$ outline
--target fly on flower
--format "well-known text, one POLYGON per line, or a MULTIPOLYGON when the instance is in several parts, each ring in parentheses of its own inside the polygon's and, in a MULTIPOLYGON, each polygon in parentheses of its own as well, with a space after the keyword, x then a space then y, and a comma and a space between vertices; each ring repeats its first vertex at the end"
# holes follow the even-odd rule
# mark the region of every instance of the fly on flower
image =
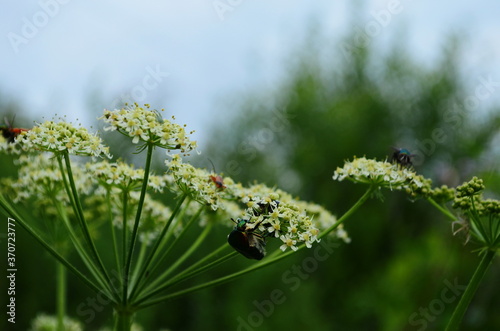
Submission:
POLYGON ((228 243, 237 251, 249 259, 253 259, 260 260, 264 257, 266 253, 265 249, 266 243, 264 236, 261 235, 254 232, 258 225, 257 223, 251 230, 247 226, 248 220, 238 218, 237 221, 231 220, 236 223, 236 225, 232 232, 228 236, 228 243))
POLYGON ((411 154, 409 150, 402 148, 397 148, 393 147, 394 151, 391 161, 399 164, 404 167, 410 167, 413 165, 410 159, 416 155, 412 154, 411 154))
POLYGON ((29 129, 17 128, 13 128, 11 123, 9 122, 7 118, 4 119, 6 124, 1 124, 0 127, 0 131, 2 132, 2 136, 6 139, 8 143, 14 143, 15 138, 20 134, 23 132, 25 132, 29 131, 29 129))
POLYGON ((264 214, 268 214, 273 212, 279 207, 280 201, 278 200, 272 200, 272 202, 258 202, 252 209, 253 214, 257 217, 262 215, 264 214))

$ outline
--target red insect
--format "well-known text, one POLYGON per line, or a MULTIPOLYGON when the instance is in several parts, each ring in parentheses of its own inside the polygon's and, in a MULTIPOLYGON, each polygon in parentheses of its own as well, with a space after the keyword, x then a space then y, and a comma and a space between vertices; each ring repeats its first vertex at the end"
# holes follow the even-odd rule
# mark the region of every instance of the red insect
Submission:
POLYGON ((6 139, 8 143, 14 143, 16 137, 23 132, 29 131, 29 129, 19 128, 13 128, 11 122, 10 124, 6 117, 5 120, 6 124, 1 124, 0 127, 0 131, 2 132, 2 136, 6 139))
MULTIPOLYGON (((217 189, 222 190, 226 188, 226 187, 223 182, 223 178, 219 175, 213 176, 215 175, 209 175, 210 180, 216 185, 217 189)), ((212 167, 214 170, 213 172, 215 173, 215 168, 213 163, 209 158, 209 160, 212 165, 212 167)))
POLYGON ((215 184, 218 190, 219 189, 225 189, 226 187, 223 182, 223 178, 219 175, 215 176, 211 175, 209 177, 215 184))

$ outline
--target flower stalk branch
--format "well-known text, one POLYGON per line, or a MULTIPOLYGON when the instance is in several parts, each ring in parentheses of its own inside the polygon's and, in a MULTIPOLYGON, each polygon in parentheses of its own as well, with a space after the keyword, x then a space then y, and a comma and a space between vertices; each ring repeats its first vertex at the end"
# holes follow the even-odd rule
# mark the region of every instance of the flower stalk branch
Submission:
POLYGON ((451 318, 448 323, 446 330, 449 331, 458 330, 460 324, 463 319, 464 315, 472 300, 481 282, 489 268, 491 264, 496 253, 495 251, 487 250, 484 254, 471 279, 468 284, 466 289, 453 313, 451 318))
MULTIPOLYGON (((128 291, 128 287, 130 279, 130 272, 132 260, 133 255, 137 238, 137 233, 141 216, 142 208, 144 204, 144 201, 148 184, 149 177, 151 165, 152 156, 154 148, 154 145, 150 143, 147 146, 147 150, 146 161, 140 196, 136 213, 136 217, 131 235, 130 244, 128 251, 127 259, 124 270, 123 283, 123 287, 122 302, 125 307, 128 305, 128 299, 129 295, 128 291)), ((127 229, 125 225, 123 229, 127 229)), ((124 223, 126 220, 124 217, 124 223)))

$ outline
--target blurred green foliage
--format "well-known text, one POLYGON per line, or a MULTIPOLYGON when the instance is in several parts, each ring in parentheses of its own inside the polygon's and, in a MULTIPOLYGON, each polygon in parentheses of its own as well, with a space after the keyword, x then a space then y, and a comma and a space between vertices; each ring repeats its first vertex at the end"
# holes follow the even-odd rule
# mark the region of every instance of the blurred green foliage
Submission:
MULTIPOLYGON (((461 77, 460 66, 461 46, 454 37, 444 46, 440 59, 432 67, 419 64, 397 44, 384 54, 370 46, 356 47, 356 35, 352 34, 335 46, 334 57, 325 63, 318 48, 306 48, 296 66, 290 69, 288 79, 271 92, 252 95, 219 118, 235 118, 219 126, 207 152, 223 172, 243 182, 257 181, 285 188, 304 199, 319 202, 339 216, 359 198, 365 188, 349 183, 331 181, 333 171, 355 155, 384 159, 393 153, 392 147, 405 147, 417 155, 414 160, 417 172, 433 179, 435 185, 457 185, 477 174, 484 177, 490 195, 499 195, 498 154, 492 154, 494 139, 498 139, 500 123, 499 108, 485 110, 476 94, 476 88, 481 85, 481 77, 471 82, 461 77)), ((457 301, 445 304, 443 309, 433 300, 439 299, 447 281, 465 285, 479 260, 470 245, 463 247, 464 238, 452 236, 450 224, 425 201, 410 202, 404 194, 385 192, 385 202, 371 201, 345 223, 353 242, 342 246, 306 280, 296 292, 290 292, 290 298, 258 330, 270 330, 296 326, 298 319, 308 320, 310 329, 360 330, 365 329, 396 330, 423 328, 425 319, 428 329, 443 329, 457 301), (426 318, 419 312, 420 306, 437 313, 426 318), (419 313, 411 325, 409 318, 415 312, 419 313), (310 302, 303 302, 312 293, 316 293, 310 302)), ((495 287, 495 267, 481 288, 464 322, 464 329, 489 329, 500 326, 500 319, 495 316, 493 302, 500 302, 487 294, 495 287)), ((241 294, 239 299, 245 302, 250 313, 254 295, 241 294)), ((262 278, 244 280, 259 288, 262 278)), ((287 263, 300 263, 304 256, 287 263)))
MULTIPOLYGON (((332 182, 333 171, 355 155, 383 159, 391 155, 393 147, 404 147, 416 154, 415 162, 417 171, 434 180, 435 184, 457 185, 474 175, 483 176, 490 195, 499 195, 498 155, 492 148, 500 123, 498 108, 484 110, 466 105, 480 80, 461 77, 459 62, 461 51, 460 44, 453 37, 443 49, 440 60, 431 66, 418 63, 397 43, 384 54, 370 45, 358 45, 355 32, 334 45, 331 58, 321 58, 320 44, 323 49, 328 42, 308 42, 289 69, 288 76, 273 90, 241 95, 222 113, 214 115, 218 119, 202 157, 212 159, 217 170, 244 183, 256 181, 278 186, 304 199, 319 203, 339 216, 357 200, 366 188, 346 182, 332 182)), ((158 305, 137 314, 138 322, 147 330, 166 328, 177 330, 421 330, 435 330, 442 330, 459 299, 442 300, 442 294, 448 283, 466 284, 479 260, 470 245, 464 246, 465 237, 453 236, 449 222, 425 201, 411 201, 401 192, 384 192, 385 201, 371 200, 344 225, 353 241, 321 252, 325 258, 320 261, 313 250, 305 250, 271 267, 243 277, 234 282, 186 296, 178 300, 158 305)), ((38 312, 54 313, 53 260, 22 231, 18 230, 17 256, 20 262, 17 294, 20 329, 25 329, 38 312)), ((463 330, 480 330, 500 328, 500 319, 496 307, 500 306, 498 279, 500 268, 495 262, 478 292, 464 320, 463 330)), ((95 294, 91 293, 73 276, 69 275, 68 315, 83 319, 76 308, 95 294)), ((109 307, 87 326, 90 331, 110 322, 109 307)), ((219 228, 212 235, 212 244, 225 241, 229 229, 219 228)), ((14 173, 11 162, 1 155, 2 175, 14 173)), ((251 262, 240 256, 230 264, 247 265, 251 262)), ((12 113, 11 109, 2 104, 2 113, 12 113)))

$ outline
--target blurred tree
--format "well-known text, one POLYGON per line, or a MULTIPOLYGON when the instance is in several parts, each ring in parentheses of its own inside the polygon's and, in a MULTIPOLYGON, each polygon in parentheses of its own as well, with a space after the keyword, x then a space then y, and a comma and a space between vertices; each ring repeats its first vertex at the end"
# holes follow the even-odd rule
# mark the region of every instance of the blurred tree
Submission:
MULTIPOLYGON (((405 147, 417 155, 414 161, 417 171, 433 179, 436 185, 456 185, 468 179, 474 174, 489 173, 493 185, 498 173, 498 155, 488 150, 498 132, 500 116, 498 110, 485 111, 470 84, 461 77, 460 66, 461 44, 453 37, 445 45, 440 59, 432 67, 419 64, 397 43, 384 55, 369 43, 359 47, 356 43, 358 32, 354 31, 337 45, 329 61, 322 60, 325 53, 313 45, 321 44, 323 48, 329 43, 308 42, 295 66, 290 69, 288 78, 271 93, 238 97, 242 102, 218 117, 228 119, 223 126, 218 125, 206 152, 224 173, 244 183, 256 180, 288 190, 306 200, 315 201, 340 214, 355 202, 365 188, 331 181, 333 171, 355 155, 384 159, 392 154, 392 147, 405 147), (476 120, 478 113, 484 114, 485 121, 476 120)), ((478 260, 469 246, 462 247, 462 238, 452 238, 449 225, 424 201, 410 202, 403 194, 386 194, 385 202, 371 201, 345 225, 354 241, 349 245, 338 248, 331 259, 307 282, 307 289, 293 294, 290 304, 282 308, 294 322, 303 317, 322 330, 322 322, 329 322, 335 330, 368 329, 399 330, 412 328, 408 317, 422 306, 426 307, 441 291, 445 279, 452 281, 456 276, 465 285, 478 260), (313 316, 307 316, 301 302, 307 290, 317 295, 311 303, 316 306, 313 316)), ((499 321, 487 318, 489 308, 481 305, 483 319, 466 320, 472 327, 498 325, 499 321)), ((259 330, 283 328, 283 319, 272 316, 259 330)), ((457 301, 448 305, 433 325, 442 328, 457 301)), ((244 282, 257 287, 272 280, 252 280, 250 275, 244 282)), ((238 299, 248 300, 247 295, 241 294, 238 299)), ((292 263, 302 263, 300 255, 292 263)))

